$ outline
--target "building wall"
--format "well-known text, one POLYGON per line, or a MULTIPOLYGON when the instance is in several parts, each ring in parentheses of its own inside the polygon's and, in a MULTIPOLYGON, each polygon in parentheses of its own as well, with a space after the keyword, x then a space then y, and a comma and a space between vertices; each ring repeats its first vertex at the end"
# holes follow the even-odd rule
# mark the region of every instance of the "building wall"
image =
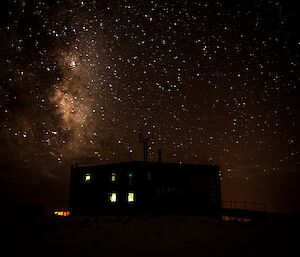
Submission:
POLYGON ((133 162, 115 164, 84 167, 71 167, 70 204, 71 215, 129 214, 132 213, 144 213, 207 214, 216 213, 221 207, 221 197, 219 171, 219 166, 195 165, 185 165, 161 163, 133 162), (116 202, 112 201, 111 194, 116 194, 116 202), (128 199, 128 193, 133 193, 134 199, 128 199))

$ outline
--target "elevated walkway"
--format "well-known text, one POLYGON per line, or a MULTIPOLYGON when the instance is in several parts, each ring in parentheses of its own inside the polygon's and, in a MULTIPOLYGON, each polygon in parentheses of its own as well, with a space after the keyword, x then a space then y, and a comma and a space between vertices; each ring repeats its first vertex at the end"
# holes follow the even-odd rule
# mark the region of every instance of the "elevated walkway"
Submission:
POLYGON ((267 215, 266 208, 266 204, 262 203, 250 202, 228 201, 225 201, 223 202, 222 203, 222 214, 223 220, 234 220, 242 222, 255 221, 260 221, 265 220, 267 215))

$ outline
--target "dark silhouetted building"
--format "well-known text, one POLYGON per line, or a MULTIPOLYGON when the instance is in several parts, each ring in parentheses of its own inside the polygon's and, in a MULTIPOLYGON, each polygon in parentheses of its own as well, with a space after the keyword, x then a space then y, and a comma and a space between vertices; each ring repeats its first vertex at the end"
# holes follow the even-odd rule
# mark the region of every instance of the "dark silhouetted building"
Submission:
POLYGON ((210 165, 183 164, 154 162, 145 162, 134 161, 130 162, 118 163, 92 166, 72 166, 70 180, 70 202, 69 204, 71 215, 101 215, 148 214, 176 214, 217 215, 221 207, 221 196, 220 173, 218 166, 210 165))

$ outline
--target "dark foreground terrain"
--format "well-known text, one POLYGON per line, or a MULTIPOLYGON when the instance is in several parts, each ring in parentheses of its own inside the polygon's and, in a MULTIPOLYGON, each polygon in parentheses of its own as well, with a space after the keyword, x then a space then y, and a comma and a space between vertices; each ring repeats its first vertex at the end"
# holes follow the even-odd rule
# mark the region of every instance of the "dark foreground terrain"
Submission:
POLYGON ((213 257, 224 256, 237 257, 254 256, 300 256, 299 216, 271 215, 266 221, 259 223, 247 223, 227 222, 204 217, 186 216, 150 216, 128 217, 113 217, 109 216, 92 218, 86 217, 47 217, 35 219, 29 218, 1 218, 1 256, 21 256, 90 257, 94 256, 105 257, 117 256, 122 257, 128 256, 133 257, 185 256, 189 257, 198 256, 204 257, 209 256, 213 257))

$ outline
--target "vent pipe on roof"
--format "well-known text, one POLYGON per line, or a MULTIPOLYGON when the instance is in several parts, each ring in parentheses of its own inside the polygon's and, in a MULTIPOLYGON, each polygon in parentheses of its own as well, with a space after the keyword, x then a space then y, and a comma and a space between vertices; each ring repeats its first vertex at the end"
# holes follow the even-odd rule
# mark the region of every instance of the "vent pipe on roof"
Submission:
POLYGON ((139 132, 139 138, 141 143, 142 141, 144 149, 143 153, 144 157, 144 161, 147 162, 148 160, 148 147, 149 141, 150 143, 153 138, 153 133, 148 132, 147 135, 148 136, 144 136, 141 130, 139 132))
POLYGON ((158 162, 162 162, 162 151, 160 148, 158 151, 158 162))

